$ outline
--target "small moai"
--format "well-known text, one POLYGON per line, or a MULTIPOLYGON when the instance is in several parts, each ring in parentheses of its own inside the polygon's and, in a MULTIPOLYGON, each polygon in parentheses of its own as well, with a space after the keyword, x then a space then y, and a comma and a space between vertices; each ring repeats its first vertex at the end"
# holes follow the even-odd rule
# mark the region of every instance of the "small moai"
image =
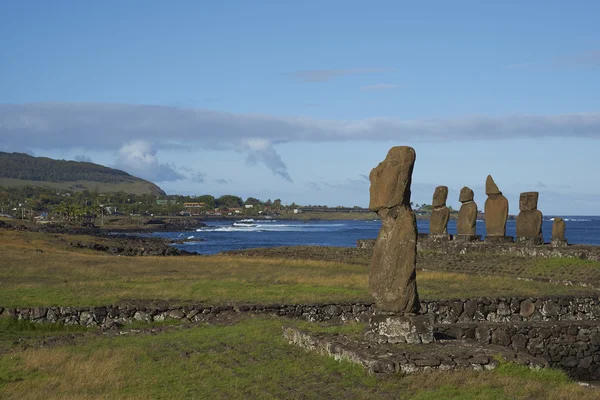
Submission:
POLYGON ((448 240, 452 238, 447 231, 447 225, 449 220, 450 212, 449 208, 446 205, 448 194, 448 186, 437 186, 433 194, 432 207, 433 207, 431 216, 429 222, 429 239, 434 240, 448 240))
POLYGON ((374 340, 395 343, 428 343, 433 341, 433 331, 431 317, 424 315, 416 315, 421 311, 416 281, 417 228, 416 219, 410 205, 411 183, 416 154, 413 148, 405 146, 397 146, 390 149, 384 161, 370 172, 370 209, 378 214, 382 221, 382 225, 375 243, 369 278, 369 290, 375 300, 377 314, 370 319, 370 329, 364 337, 374 340))
POLYGON ((460 192, 459 199, 461 203, 461 207, 458 214, 457 225, 457 234, 455 237, 456 240, 465 241, 475 241, 480 239, 480 236, 476 235, 476 225, 478 210, 477 205, 474 201, 474 194, 473 190, 467 187, 463 187, 460 192))
POLYGON ((567 239, 565 237, 565 232, 566 228, 565 221, 561 218, 555 217, 553 221, 551 245, 555 247, 564 247, 568 245, 567 239))
POLYGON ((486 181, 486 193, 488 197, 484 206, 486 233, 485 241, 494 242, 513 242, 514 237, 506 236, 506 223, 508 218, 509 206, 508 200, 502 194, 492 177, 488 174, 486 181))
POLYGON ((539 194, 538 192, 525 192, 520 194, 519 206, 520 212, 516 221, 516 230, 517 242, 539 245, 539 244, 543 244, 542 227, 543 217, 542 213, 537 209, 539 194))

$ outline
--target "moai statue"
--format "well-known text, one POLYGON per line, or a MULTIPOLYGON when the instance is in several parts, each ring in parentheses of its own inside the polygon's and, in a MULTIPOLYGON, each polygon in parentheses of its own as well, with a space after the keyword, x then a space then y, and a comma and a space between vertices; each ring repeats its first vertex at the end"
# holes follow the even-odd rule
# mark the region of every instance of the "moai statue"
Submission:
POLYGON ((498 242, 512 242, 514 238, 506 236, 506 224, 508 216, 509 207, 508 200, 502 194, 492 177, 489 174, 486 180, 486 193, 488 196, 484 206, 486 233, 485 241, 498 242))
POLYGON ((516 223, 516 234, 518 242, 526 242, 532 244, 543 244, 542 229, 542 225, 543 217, 541 212, 537 209, 539 194, 538 192, 525 192, 520 194, 519 206, 520 210, 516 223))
POLYGON ((433 341, 432 321, 425 315, 419 315, 420 305, 416 281, 417 228, 416 219, 410 204, 412 174, 416 157, 414 149, 406 146, 398 146, 390 149, 384 161, 370 172, 370 209, 378 214, 382 221, 382 225, 375 243, 369 278, 369 289, 375 300, 376 308, 382 311, 397 313, 393 316, 375 316, 371 318, 371 331, 366 335, 385 336, 386 341, 417 343, 427 343, 433 341))
POLYGON ((472 241, 479 240, 480 237, 476 235, 476 223, 478 211, 476 203, 474 201, 474 191, 467 187, 463 187, 460 192, 459 200, 462 204, 458 214, 457 227, 457 235, 454 239, 466 241, 472 241))
POLYGON ((433 208, 431 217, 430 218, 430 230, 429 238, 435 240, 443 239, 446 240, 451 239, 447 232, 447 226, 450 214, 450 211, 446 205, 446 201, 448 196, 448 187, 444 186, 437 186, 434 192, 432 204, 433 208))
POLYGON ((568 243, 565 237, 565 232, 566 228, 565 221, 561 218, 555 217, 553 221, 552 234, 552 238, 551 245, 557 247, 564 247, 568 245, 568 243))

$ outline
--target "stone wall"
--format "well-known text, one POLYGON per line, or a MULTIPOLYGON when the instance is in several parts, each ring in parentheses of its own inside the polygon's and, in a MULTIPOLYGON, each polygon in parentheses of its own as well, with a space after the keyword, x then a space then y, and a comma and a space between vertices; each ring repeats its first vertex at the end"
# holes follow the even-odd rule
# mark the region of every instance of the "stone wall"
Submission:
POLYGON ((573 258, 584 259, 594 261, 600 261, 600 246, 575 245, 571 245, 564 247, 556 247, 549 244, 539 245, 533 245, 510 243, 487 243, 483 241, 468 242, 454 241, 439 242, 430 240, 419 240, 417 246, 420 251, 426 250, 456 254, 480 253, 505 254, 527 257, 552 258, 573 258))
MULTIPOLYGON (((359 321, 367 321, 375 313, 372 303, 349 303, 303 304, 279 305, 249 305, 227 306, 196 305, 176 306, 137 305, 89 307, 31 307, 12 308, 0 307, 0 316, 40 322, 55 322, 74 325, 97 326, 109 327, 115 324, 121 324, 137 321, 159 322, 168 319, 184 319, 190 321, 201 321, 213 315, 225 313, 239 313, 264 314, 302 319, 314 322, 327 321, 343 322, 352 320, 359 321)), ((600 318, 600 297, 552 296, 536 298, 519 297, 505 298, 487 298, 421 301, 421 313, 432 315, 434 324, 449 324, 471 322, 565 321, 588 321, 600 318)))
MULTIPOLYGON (((511 243, 489 243, 482 241, 467 242, 454 240, 447 241, 429 240, 427 234, 419 234, 418 238, 417 247, 419 251, 433 251, 454 254, 483 253, 515 255, 525 257, 556 258, 573 258, 584 259, 594 261, 600 261, 600 246, 580 245, 571 245, 563 247, 557 247, 550 244, 534 245, 511 243)), ((359 239, 357 242, 357 248, 372 249, 376 239, 359 239)))
POLYGON ((568 374, 577 379, 600 381, 600 323, 593 321, 567 321, 553 322, 485 323, 473 323, 446 325, 437 325, 436 332, 446 338, 471 339, 485 345, 490 344, 508 347, 515 351, 524 351, 531 355, 545 359, 551 366, 565 370, 568 374))
POLYGON ((404 375, 427 371, 470 370, 482 371, 494 369, 499 365, 498 356, 510 361, 536 369, 547 367, 548 363, 542 358, 533 356, 526 353, 515 351, 506 346, 494 345, 480 345, 476 343, 457 340, 442 340, 438 342, 424 345, 404 345, 379 343, 364 339, 358 335, 334 335, 323 333, 306 332, 293 327, 283 327, 283 337, 290 343, 301 347, 307 350, 330 356, 337 360, 344 360, 361 365, 370 373, 388 374, 397 373, 404 375))

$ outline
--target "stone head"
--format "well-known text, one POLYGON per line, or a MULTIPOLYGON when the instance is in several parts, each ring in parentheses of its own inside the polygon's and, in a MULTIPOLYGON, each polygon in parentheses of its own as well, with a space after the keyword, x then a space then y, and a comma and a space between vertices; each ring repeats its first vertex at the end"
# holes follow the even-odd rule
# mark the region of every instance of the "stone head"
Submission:
POLYGON ((491 175, 488 175, 486 181, 486 195, 502 194, 498 187, 495 183, 491 175))
POLYGON ((461 189, 459 197, 459 201, 462 203, 469 202, 474 200, 474 194, 473 190, 465 186, 461 189))
POLYGON ((537 192, 524 192, 520 194, 519 207, 521 211, 529 211, 537 209, 539 193, 537 192))
POLYGON ((446 202, 448 195, 448 187, 446 186, 437 186, 434 192, 432 204, 433 207, 438 207, 443 206, 447 203, 446 202))
POLYGON ((411 147, 405 146, 397 146, 390 149, 384 161, 372 170, 370 174, 370 201, 369 208, 376 212, 383 208, 390 208, 401 205, 410 207, 410 201, 411 193, 410 189, 414 165, 416 158, 415 150, 411 147))

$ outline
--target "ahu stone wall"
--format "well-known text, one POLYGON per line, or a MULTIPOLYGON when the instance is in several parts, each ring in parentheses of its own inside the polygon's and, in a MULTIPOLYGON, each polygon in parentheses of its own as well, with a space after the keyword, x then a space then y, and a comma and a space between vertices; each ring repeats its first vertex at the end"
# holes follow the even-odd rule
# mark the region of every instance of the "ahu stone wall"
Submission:
POLYGON ((524 351, 533 356, 545 359, 550 366, 564 370, 572 377, 583 380, 600 380, 600 324, 595 321, 556 321, 538 322, 494 323, 470 323, 446 325, 438 325, 435 330, 443 337, 459 339, 472 339, 484 345, 490 344, 508 347, 515 351, 524 351))
MULTIPOLYGON (((600 246, 583 245, 553 246, 552 244, 534 245, 514 243, 493 243, 481 241, 476 241, 468 242, 456 240, 448 240, 442 241, 429 239, 427 234, 418 234, 417 250, 422 251, 429 251, 442 252, 448 254, 465 254, 474 253, 505 254, 527 257, 552 258, 574 258, 595 261, 600 261, 600 246)), ((375 239, 359 239, 357 242, 357 248, 366 249, 372 249, 375 243, 375 239)))
MULTIPOLYGON (((266 314, 307 320, 313 322, 331 321, 335 322, 352 321, 367 321, 376 312, 373 304, 364 302, 338 303, 217 306, 211 305, 162 306, 150 305, 118 305, 91 307, 0 307, 0 316, 39 322, 61 323, 69 325, 75 325, 109 327, 115 324, 123 324, 135 321, 160 322, 169 319, 181 319, 192 322, 205 320, 217 314, 230 313, 266 314)), ((435 324, 449 324, 469 322, 509 322, 532 321, 587 321, 600 319, 600 298, 589 296, 550 296, 537 298, 520 297, 502 298, 486 298, 421 301, 421 313, 431 315, 435 324)))

